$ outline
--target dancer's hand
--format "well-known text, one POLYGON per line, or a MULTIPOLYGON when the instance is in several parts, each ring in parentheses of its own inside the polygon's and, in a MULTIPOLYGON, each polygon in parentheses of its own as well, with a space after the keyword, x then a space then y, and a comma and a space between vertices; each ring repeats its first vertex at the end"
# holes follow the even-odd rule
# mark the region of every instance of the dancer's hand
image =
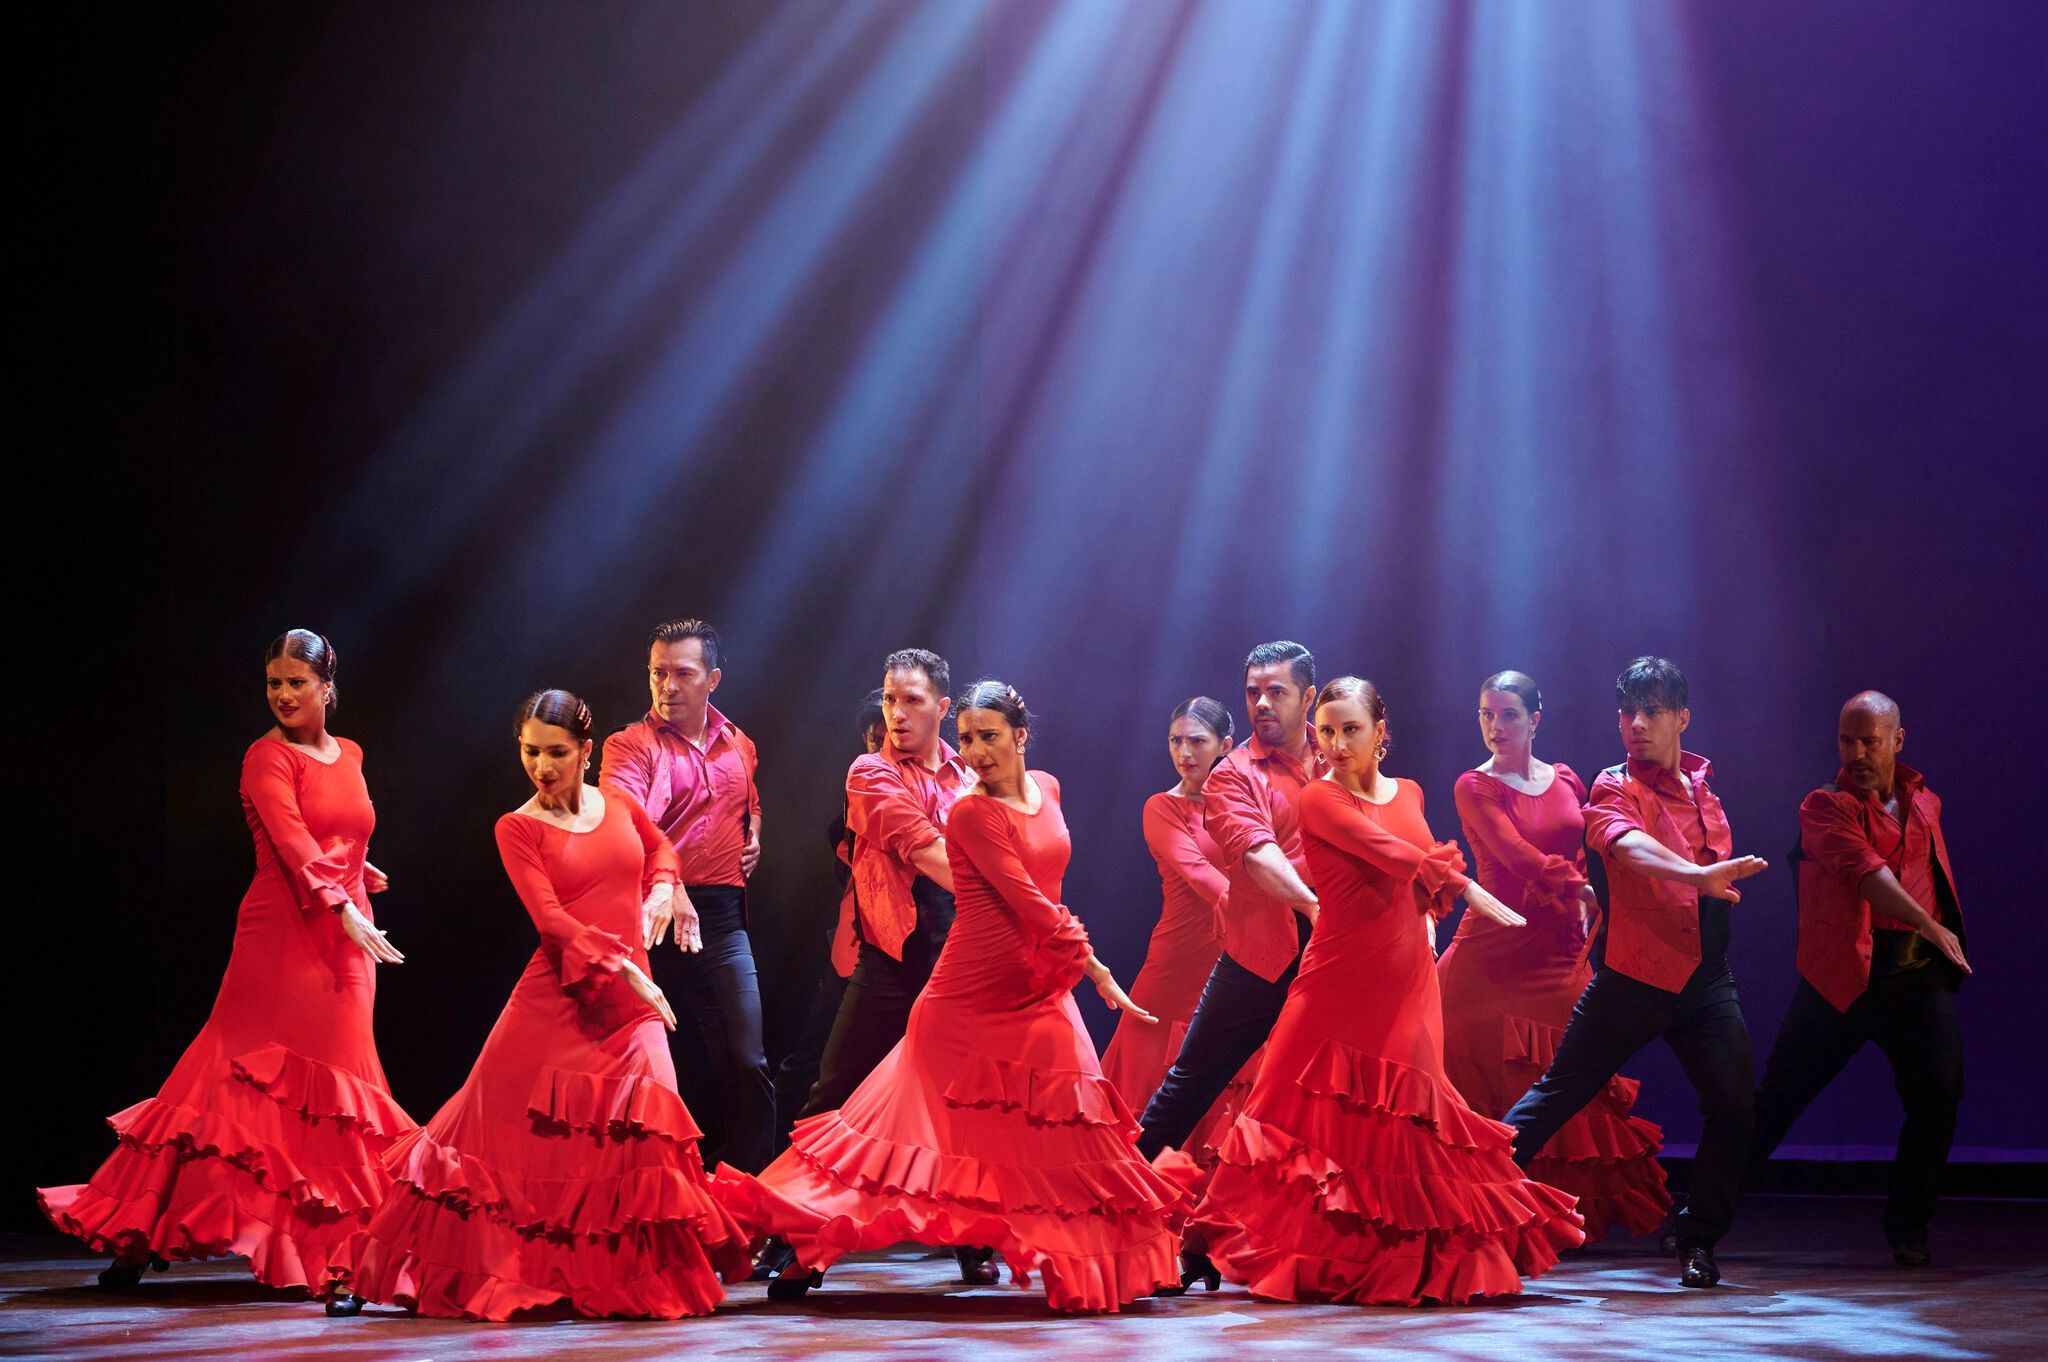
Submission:
POLYGON ((341 909, 342 928, 350 940, 378 963, 391 964, 403 963, 405 957, 371 921, 352 903, 341 909))
POLYGON ((678 885, 674 892, 672 901, 675 941, 677 948, 684 953, 695 953, 701 951, 703 946, 699 916, 686 891, 678 885))
POLYGON ((759 862, 761 855, 761 841, 759 832, 756 828, 750 830, 749 837, 743 848, 741 862, 742 875, 746 878, 751 878, 759 862))
POLYGON ((1156 1025, 1159 1019, 1134 1003, 1117 983, 1108 968, 1097 957, 1091 957, 1084 970, 1111 1011, 1120 1011, 1143 1023, 1156 1025))
POLYGON ((675 890, 673 885, 665 882, 654 885, 642 904, 643 948, 651 949, 663 940, 674 920, 673 902, 675 890))
POLYGON ((654 1007, 666 1029, 672 1032, 677 1028, 676 1016, 662 991, 647 974, 630 960, 621 965, 620 973, 637 996, 654 1007))
POLYGON ((389 877, 377 867, 365 861, 363 868, 363 875, 366 892, 374 894, 386 892, 390 886, 389 877))
POLYGON ((1526 919, 1500 901, 1475 880, 1468 883, 1462 895, 1469 910, 1503 925, 1517 927, 1526 925, 1526 919))
POLYGON ((1739 902, 1742 894, 1734 888, 1735 882, 1753 876, 1768 868, 1768 862, 1756 856, 1743 856, 1702 867, 1695 881, 1698 892, 1703 896, 1723 899, 1731 903, 1739 902))
POLYGON ((1581 887, 1577 899, 1577 906, 1582 936, 1590 935, 1594 931, 1599 915, 1598 893, 1588 884, 1581 887))
POLYGON ((1919 929, 1919 933, 1930 942, 1950 961, 1967 974, 1973 973, 1966 960, 1959 940, 1954 933, 1935 921, 1931 920, 1919 929))

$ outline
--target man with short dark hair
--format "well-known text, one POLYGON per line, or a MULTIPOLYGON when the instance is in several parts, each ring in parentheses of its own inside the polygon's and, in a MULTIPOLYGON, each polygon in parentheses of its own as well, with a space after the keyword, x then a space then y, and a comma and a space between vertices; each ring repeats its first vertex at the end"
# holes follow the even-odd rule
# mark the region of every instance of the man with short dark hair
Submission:
MULTIPOLYGON (((1313 655, 1298 642, 1278 641, 1254 647, 1245 661, 1245 698, 1253 734, 1216 764, 1203 784, 1204 826, 1218 845, 1230 888, 1224 919, 1224 948, 1208 979, 1175 1059, 1144 1111, 1138 1148, 1146 1158, 1183 1145, 1233 1078, 1272 1033, 1317 912, 1317 898, 1307 882, 1297 807, 1302 790, 1328 768, 1309 727, 1316 696, 1313 655)), ((1209 1272, 1205 1263, 1190 1262, 1190 1276, 1209 1272)))
POLYGON ((1732 857, 1732 834, 1724 809, 1708 785, 1712 765, 1679 744, 1690 721, 1689 690, 1684 674, 1668 659, 1642 656, 1617 679, 1618 728, 1629 758, 1596 778, 1584 813, 1588 845, 1607 865, 1611 901, 1595 938, 1595 976, 1578 1001, 1548 1069, 1503 1119, 1515 1129, 1515 1158, 1524 1169, 1555 1133, 1647 1043, 1661 1036, 1676 1055, 1699 1095, 1704 1124, 1694 1163, 1689 1202, 1675 1224, 1683 1286, 1711 1287, 1721 1279, 1712 1248, 1732 1222, 1751 1136, 1754 1081, 1749 1037, 1727 958, 1730 905, 1741 899, 1735 883, 1767 868, 1756 856, 1732 857))
POLYGON ((1876 1043, 1890 1064, 1905 1111, 1884 1218, 1885 1231, 1897 1264, 1918 1267, 1931 1261, 1926 1239, 1954 1132, 1963 1083, 1963 1051, 1955 994, 1969 968, 1963 949, 1963 922, 1940 820, 1941 802, 1917 771, 1898 760, 1905 736, 1898 705, 1880 692, 1864 691, 1847 700, 1838 719, 1839 770, 1835 781, 1810 792, 1800 807, 1798 982, 1755 1097, 1756 1131, 1749 1160, 1752 1180, 1806 1107, 1868 1041, 1876 1043))
POLYGON ((748 931, 746 881, 758 863, 761 847, 761 807, 755 779, 757 756, 753 742, 709 702, 723 675, 717 631, 698 619, 682 619, 659 624, 649 635, 647 659, 651 709, 640 721, 608 736, 603 745, 603 786, 638 802, 678 849, 682 875, 675 928, 677 951, 652 951, 655 978, 693 1017, 710 1056, 723 1115, 722 1159, 747 1172, 760 1172, 774 1155, 775 1093, 763 1045, 758 979, 748 931))

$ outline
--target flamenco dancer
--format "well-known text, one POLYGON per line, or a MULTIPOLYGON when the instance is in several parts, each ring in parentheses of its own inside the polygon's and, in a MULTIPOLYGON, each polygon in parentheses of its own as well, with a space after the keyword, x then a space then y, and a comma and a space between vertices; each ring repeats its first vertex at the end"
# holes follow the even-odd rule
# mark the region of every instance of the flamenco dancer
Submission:
POLYGON ((1462 893, 1470 910, 1508 927, 1523 926, 1521 917, 1463 874, 1456 844, 1435 841, 1424 818, 1421 787, 1379 770, 1388 743, 1385 705, 1371 682, 1347 675, 1325 685, 1315 711, 1316 734, 1332 770, 1300 795, 1301 836, 1322 907, 1248 1103, 1220 1148, 1221 1162, 1186 1234, 1191 1254, 1207 1253, 1224 1275, 1268 1299, 1414 1306, 1512 1294, 1584 1239, 1571 1196, 1524 1178, 1511 1155, 1512 1130, 1471 1111, 1446 1079, 1430 920, 1462 893))
POLYGON ((760 990, 748 926, 747 880, 759 862, 762 842, 754 742, 710 702, 723 676, 718 632, 699 619, 662 622, 649 634, 647 663, 651 708, 639 721, 605 738, 601 782, 639 805, 676 848, 682 882, 675 895, 678 951, 663 956, 656 975, 669 980, 702 1037, 721 1099, 722 1160, 756 1172, 772 1157, 776 1138, 775 1088, 764 1049, 760 990))
MULTIPOLYGON (((1484 914, 1467 913, 1437 966, 1443 1001, 1446 1074, 1474 1111, 1498 1120, 1547 1068, 1574 1005, 1593 975, 1587 958, 1600 906, 1586 877, 1582 780, 1569 766, 1539 761, 1532 750, 1543 712, 1541 691, 1527 674, 1506 670, 1486 679, 1479 695, 1479 722, 1490 759, 1456 780, 1455 802, 1480 884, 1530 919, 1528 927, 1509 931, 1484 914)), ((1663 1133, 1657 1125, 1630 1114, 1638 1085, 1617 1077, 1565 1124, 1528 1166, 1533 1177, 1576 1196, 1589 1241, 1601 1239, 1617 1223, 1635 1235, 1656 1231, 1671 1209, 1663 1171, 1656 1161, 1663 1133)))
POLYGON ((1112 1008, 1138 1011, 1091 951, 1083 926, 1057 898, 1071 848, 1054 778, 1025 767, 1030 717, 1017 691, 997 681, 970 686, 958 705, 961 751, 979 781, 950 811, 947 845, 957 896, 957 920, 928 982, 912 1010, 906 1035, 841 1108, 800 1122, 792 1146, 757 1179, 721 1167, 714 1186, 743 1223, 793 1244, 797 1261, 769 1287, 773 1299, 801 1297, 839 1256, 908 1240, 939 1246, 993 1246, 1008 1262, 1018 1286, 1042 1271, 1049 1305, 1063 1311, 1109 1311, 1178 1279, 1173 1220, 1183 1195, 1134 1153, 1135 1123, 1101 1071, 1070 989, 1085 974, 1112 1008))
POLYGON ((1144 1110, 1138 1149, 1150 1160, 1170 1147, 1186 1151, 1206 1115, 1267 1039, 1285 1001, 1317 911, 1317 896, 1309 886, 1295 807, 1301 791, 1326 769, 1307 724, 1316 697, 1313 655, 1298 642, 1276 641, 1256 646, 1246 658, 1245 699, 1254 732, 1244 745, 1226 754, 1203 783, 1204 822, 1230 878, 1222 952, 1207 980, 1175 1059, 1144 1110))
POLYGON ((1811 792, 1800 807, 1798 986, 1772 1047, 1755 1099, 1756 1129, 1749 1160, 1752 1180, 1806 1107, 1868 1041, 1877 1044, 1890 1065, 1907 1116, 1899 1136, 1883 1224, 1896 1264, 1915 1268, 1931 1262, 1927 1236, 1954 1132, 1963 1086, 1963 1050, 1955 994, 1970 969, 1964 953, 1963 920, 1941 824, 1941 802, 1918 772, 1897 759, 1906 738, 1897 703, 1883 693, 1868 690, 1851 697, 1839 714, 1838 743, 1842 764, 1834 781, 1811 792))
POLYGON ((1704 1121, 1687 1205, 1674 1224, 1683 1286, 1705 1288, 1718 1284, 1721 1275, 1712 1249, 1732 1223, 1753 1127, 1753 1074, 1750 1041, 1727 956, 1736 883, 1767 868, 1756 856, 1731 857, 1732 833, 1722 804, 1709 786, 1712 765, 1679 745, 1690 720, 1689 689, 1682 671, 1668 659, 1646 656, 1632 661, 1617 680, 1618 724, 1629 759, 1597 776, 1585 811, 1586 841, 1607 862, 1611 904, 1595 943, 1597 962, 1593 979, 1578 1001, 1548 1069, 1505 1118, 1516 1129, 1515 1156, 1526 1168, 1573 1116, 1608 1088, 1619 1067, 1653 1039, 1664 1038, 1697 1090, 1704 1121))
POLYGON ((678 1092, 664 1028, 675 1029, 675 1013, 648 973, 647 952, 674 922, 677 857, 668 840, 633 800, 586 784, 593 721, 587 705, 566 691, 546 690, 531 696, 518 715, 518 750, 535 795, 495 825, 500 858, 542 940, 463 1085, 426 1126, 398 1142, 386 1157, 400 1184, 373 1217, 360 1253, 355 1291, 430 1316, 502 1321, 520 1311, 564 1301, 580 1315, 667 1319, 710 1312, 724 1296, 717 1278, 742 1279, 751 1265, 742 1232, 708 1194, 697 1145, 700 1134, 678 1092))
MULTIPOLYGON (((1222 952, 1228 879, 1215 865, 1222 853, 1203 825, 1203 782, 1232 747, 1232 721, 1226 708, 1207 696, 1182 701, 1169 718, 1169 753, 1180 779, 1175 788, 1152 795, 1143 808, 1143 834, 1162 881, 1163 906, 1143 963, 1130 991, 1138 1006, 1160 1018, 1156 1026, 1125 1013, 1102 1057, 1102 1071, 1132 1110, 1143 1111, 1179 1049, 1206 982, 1222 952)), ((1213 1165, 1213 1144, 1249 1091, 1256 1068, 1256 1058, 1241 1072, 1188 1139, 1188 1152, 1203 1166, 1213 1165)))
POLYGON ((336 701, 336 651, 322 634, 295 628, 273 640, 266 653, 265 685, 275 725, 244 753, 239 794, 255 845, 256 873, 239 906, 233 951, 212 1012, 156 1096, 108 1118, 120 1144, 86 1184, 38 1189, 40 1204, 55 1225, 115 1259, 98 1277, 102 1286, 133 1286, 144 1267, 243 1253, 256 1280, 275 1287, 298 1287, 339 1302, 350 1271, 350 1242, 392 1184, 378 1157, 414 1124, 391 1098, 371 1032, 376 966, 404 959, 374 923, 367 896, 390 883, 365 857, 375 820, 357 743, 327 730, 336 701))

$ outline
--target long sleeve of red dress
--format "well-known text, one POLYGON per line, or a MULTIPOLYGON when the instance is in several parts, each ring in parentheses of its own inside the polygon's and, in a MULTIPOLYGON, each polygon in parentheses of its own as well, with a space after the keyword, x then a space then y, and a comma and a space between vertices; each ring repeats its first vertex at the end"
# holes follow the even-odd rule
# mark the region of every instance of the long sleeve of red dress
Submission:
POLYGON ((1178 878, 1215 911, 1217 933, 1222 932, 1222 912, 1229 888, 1228 878, 1204 856, 1192 831, 1175 817, 1167 805, 1149 800, 1143 813, 1143 836, 1149 851, 1158 865, 1178 878))
POLYGON ((1302 829, 1394 878, 1414 881, 1425 898, 1440 904, 1452 899, 1468 885, 1462 854, 1454 842, 1438 841, 1425 850, 1386 830, 1383 826, 1345 800, 1303 798, 1300 808, 1302 829))
MULTIPOLYGON (((543 856, 543 823, 517 812, 499 818, 495 835, 505 870, 555 963, 564 989, 577 990, 615 974, 632 955, 631 945, 619 937, 582 921, 560 902, 543 856)), ((660 882, 675 883, 676 856, 639 804, 624 799, 646 855, 643 888, 660 882)))
POLYGON ((301 812, 291 755, 283 742, 270 741, 253 744, 244 756, 242 786, 301 908, 338 910, 354 901, 346 881, 349 847, 345 839, 335 839, 332 847, 323 847, 310 831, 301 812))
POLYGON ((1083 924, 1065 906, 1045 896, 1026 868, 1011 822, 994 799, 980 796, 962 799, 951 812, 947 828, 949 847, 962 853, 996 893, 1035 946, 1034 981, 1051 992, 1069 989, 1079 980, 1092 950, 1083 924))
MULTIPOLYGON (((1505 788, 1467 772, 1453 787, 1457 812, 1475 851, 1498 863, 1510 875, 1528 887, 1529 902, 1508 905, 1524 911, 1534 907, 1570 908, 1587 882, 1582 861, 1546 853, 1532 844, 1514 823, 1496 791, 1505 788)), ((1555 778, 1566 781, 1583 805, 1586 792, 1571 772, 1560 768, 1555 778)))

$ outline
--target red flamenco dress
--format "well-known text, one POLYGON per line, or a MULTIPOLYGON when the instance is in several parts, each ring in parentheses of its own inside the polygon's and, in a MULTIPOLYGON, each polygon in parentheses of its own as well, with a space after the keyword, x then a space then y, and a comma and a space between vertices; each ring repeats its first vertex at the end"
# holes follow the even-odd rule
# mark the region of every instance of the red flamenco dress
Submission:
POLYGON ((433 1316, 501 1321, 520 1311, 565 1302, 582 1315, 663 1318, 709 1313, 725 1296, 717 1278, 742 1279, 751 1265, 741 1231, 709 1195, 696 1143, 701 1135, 679 1095, 663 1022, 618 973, 629 958, 645 972, 640 909, 646 888, 677 881, 676 853, 635 801, 609 794, 598 826, 579 833, 515 812, 497 820, 496 839, 505 868, 542 938, 464 1084, 426 1125, 393 1147, 386 1160, 400 1185, 375 1213, 359 1256, 357 1294, 433 1316))
POLYGON ((1032 772, 1042 803, 1032 815, 980 793, 961 798, 948 816, 947 845, 956 891, 957 916, 928 983, 913 1007, 905 1037, 840 1109, 800 1121, 791 1147, 756 1178, 721 1166, 714 1187, 756 1234, 777 1233, 793 1247, 799 1269, 823 1269, 845 1254, 905 1242, 998 1249, 1021 1287, 1042 1271, 1049 1305, 1063 1311, 1109 1311, 1179 1279, 1173 1219, 1183 1195, 1135 1154, 1136 1123, 1101 1071, 1071 992, 1089 955, 1087 934, 1057 898, 1071 847, 1052 776, 1032 772))
MULTIPOLYGON (((1446 1074, 1469 1104, 1483 1115, 1501 1118, 1547 1069, 1576 1001, 1592 977, 1577 895, 1586 883, 1582 813, 1586 791, 1571 768, 1558 763, 1552 783, 1542 795, 1528 795, 1487 774, 1468 770, 1455 783, 1456 802, 1480 883, 1528 919, 1526 927, 1512 929, 1468 911, 1438 965, 1444 1008, 1446 1074)), ((1658 1229, 1671 1205, 1657 1158, 1663 1133, 1657 1125, 1632 1114, 1638 1082, 1618 1076, 1547 1143, 1529 1168, 1531 1176, 1576 1195, 1589 1240, 1601 1239, 1615 1223, 1638 1235, 1658 1229)))
MULTIPOLYGON (((1223 949, 1223 917, 1229 880, 1214 864, 1220 852, 1203 825, 1203 804, 1169 791, 1153 795, 1144 806, 1143 834, 1162 881, 1163 907, 1130 995, 1135 1004, 1160 1019, 1154 1025, 1124 1015, 1102 1057, 1102 1071, 1132 1112, 1142 1113, 1180 1049, 1205 984, 1223 949)), ((1214 1149, 1249 1095, 1259 1067, 1260 1054, 1253 1055, 1187 1140, 1186 1150, 1205 1168, 1214 1165, 1214 1149)))
POLYGON ((1446 903, 1466 885, 1455 844, 1434 842, 1424 818, 1421 789, 1404 779, 1387 805, 1376 805, 1328 780, 1310 782, 1299 804, 1305 852, 1321 906, 1301 967, 1272 1034, 1258 1084, 1220 1151, 1222 1162, 1188 1230, 1188 1247, 1207 1251, 1223 1273, 1268 1299, 1396 1305, 1451 1303, 1519 1292, 1522 1278, 1541 1274, 1584 1238, 1569 1195, 1525 1178, 1510 1157, 1511 1129, 1471 1112, 1444 1077, 1439 1003, 1429 924, 1432 907, 1446 903))
POLYGON ((58 1227, 126 1264, 247 1254, 254 1277, 268 1285, 326 1292, 348 1278, 350 1242, 391 1185, 378 1156, 415 1125, 391 1098, 372 1035, 375 964, 343 931, 335 906, 350 903, 371 915, 362 877, 366 847, 375 822, 357 743, 340 737, 338 758, 327 764, 278 739, 263 738, 247 749, 239 791, 255 844, 256 874, 240 905, 232 954, 212 1012, 157 1095, 108 1118, 120 1144, 86 1184, 38 1190, 43 1209, 58 1227))

